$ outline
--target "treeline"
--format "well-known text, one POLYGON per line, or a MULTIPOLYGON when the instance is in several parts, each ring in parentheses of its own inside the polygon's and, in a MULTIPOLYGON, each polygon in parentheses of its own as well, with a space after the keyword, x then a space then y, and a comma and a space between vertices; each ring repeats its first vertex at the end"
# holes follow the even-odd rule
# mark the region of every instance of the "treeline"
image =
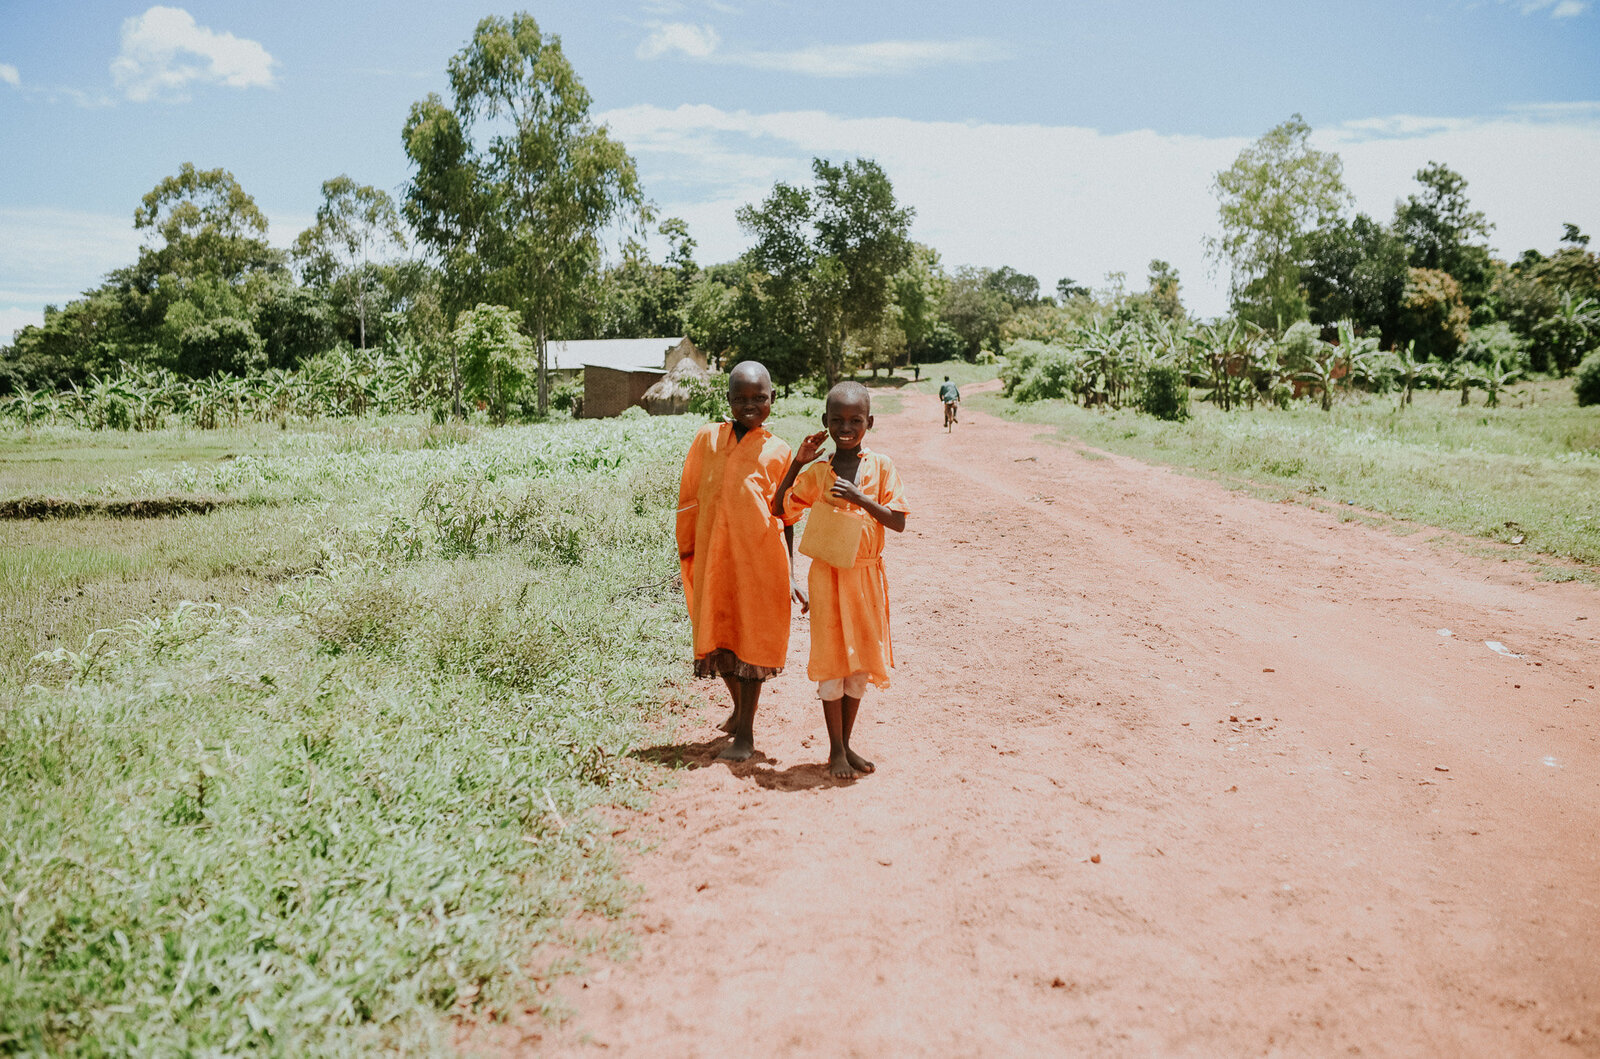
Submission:
MULTIPOLYGON (((780 384, 828 383, 848 372, 996 354, 1018 339, 1072 348, 1086 331, 1194 329, 1173 267, 1155 259, 1139 292, 1114 272, 1097 291, 1067 278, 1043 292, 1038 279, 1009 267, 945 267, 936 251, 909 239, 913 209, 897 201, 889 177, 873 160, 814 161, 809 183, 781 183, 737 215, 753 246, 733 262, 701 266, 685 222, 655 216, 626 149, 590 120, 590 99, 553 38, 525 14, 486 18, 449 65, 450 94, 416 101, 400 133, 413 173, 397 198, 342 175, 324 182, 315 223, 284 249, 268 245, 266 217, 229 171, 184 165, 141 199, 133 225, 147 236, 136 260, 0 349, 0 391, 11 409, 83 408, 83 393, 142 387, 158 377, 170 407, 190 407, 185 380, 274 377, 261 391, 322 393, 320 380, 352 363, 381 384, 383 398, 295 402, 312 409, 430 408, 442 415, 480 407, 496 420, 567 404, 546 373, 548 340, 687 335, 717 360, 762 359, 780 384), (604 236, 621 232, 619 252, 607 260, 604 236)), ((1351 211, 1338 156, 1308 147, 1309 128, 1297 115, 1253 143, 1216 181, 1221 233, 1208 250, 1230 272, 1231 316, 1215 326, 1251 324, 1275 342, 1306 321, 1332 342, 1342 320, 1354 336, 1427 363, 1469 362, 1567 374, 1600 340, 1600 260, 1570 223, 1552 255, 1530 249, 1509 263, 1489 253, 1490 222, 1470 205, 1462 175, 1431 163, 1387 223, 1351 211)))
POLYGON ((1214 177, 1222 235, 1208 243, 1211 257, 1229 270, 1233 314, 1280 336, 1300 320, 1320 326, 1328 338, 1339 321, 1349 321, 1357 335, 1376 339, 1384 350, 1408 348, 1424 362, 1516 360, 1526 370, 1567 374, 1600 342, 1600 257, 1588 250, 1589 238, 1574 224, 1565 224, 1559 247, 1551 256, 1530 248, 1512 262, 1494 258, 1486 241, 1494 225, 1470 204, 1465 177, 1434 161, 1415 173, 1418 189, 1397 203, 1389 222, 1351 211, 1352 197, 1343 183, 1340 157, 1309 147, 1310 127, 1296 114, 1244 150, 1230 167, 1214 177))

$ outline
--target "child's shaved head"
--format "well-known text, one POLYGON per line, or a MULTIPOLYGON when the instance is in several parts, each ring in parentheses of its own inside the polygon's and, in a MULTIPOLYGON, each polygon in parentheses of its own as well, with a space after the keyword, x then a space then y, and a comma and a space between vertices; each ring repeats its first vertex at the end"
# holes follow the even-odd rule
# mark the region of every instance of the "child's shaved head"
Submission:
POLYGON ((871 409, 871 400, 870 391, 859 382, 846 381, 838 383, 831 388, 826 397, 826 409, 831 411, 836 405, 847 405, 859 407, 870 415, 871 409))
POLYGON ((763 386, 769 390, 773 388, 770 375, 766 367, 757 361, 748 360, 740 362, 733 367, 729 374, 729 382, 730 392, 736 385, 747 384, 754 384, 763 386))

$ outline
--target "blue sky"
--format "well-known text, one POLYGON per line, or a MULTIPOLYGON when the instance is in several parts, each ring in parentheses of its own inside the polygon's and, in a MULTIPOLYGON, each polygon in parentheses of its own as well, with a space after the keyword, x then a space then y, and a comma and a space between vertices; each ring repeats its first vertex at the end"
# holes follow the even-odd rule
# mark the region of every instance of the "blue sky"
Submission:
POLYGON ((648 197, 689 222, 703 261, 725 260, 744 248, 732 212, 782 179, 805 179, 809 157, 877 157, 918 215, 913 235, 939 249, 947 264, 1011 265, 1037 275, 1047 290, 1063 275, 1098 286, 1115 270, 1142 287, 1145 262, 1159 256, 1178 265, 1189 306, 1208 315, 1225 307, 1225 275, 1212 273, 1201 247, 1217 216, 1209 180, 1250 140, 1297 111, 1313 125, 1318 146, 1339 151, 1359 207, 1386 219, 1419 166, 1436 159, 1462 171, 1502 253, 1554 248, 1564 220, 1600 233, 1600 14, 1593 0, 1418 0, 1299 4, 767 2, 763 0, 605 0, 498 7, 480 3, 239 3, 0 0, 0 333, 6 334, 91 285, 137 252, 131 217, 141 195, 184 162, 230 169, 273 220, 273 241, 284 246, 313 216, 323 179, 342 173, 397 193, 408 176, 399 133, 411 102, 445 87, 444 67, 484 15, 527 9, 562 42, 603 118, 637 158, 648 197))

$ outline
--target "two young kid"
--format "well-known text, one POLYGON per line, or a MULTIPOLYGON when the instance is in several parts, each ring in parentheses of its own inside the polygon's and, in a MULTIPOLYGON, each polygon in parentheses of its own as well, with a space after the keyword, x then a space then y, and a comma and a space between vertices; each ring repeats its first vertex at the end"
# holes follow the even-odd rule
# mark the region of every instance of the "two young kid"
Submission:
POLYGON ((753 723, 762 683, 781 672, 787 648, 790 599, 811 611, 812 637, 808 676, 817 682, 830 744, 829 772, 850 779, 875 767, 851 748, 850 740, 860 703, 868 683, 887 689, 893 662, 882 552, 886 529, 903 531, 908 510, 901 481, 891 459, 862 445, 873 423, 869 392, 858 383, 841 383, 828 392, 823 420, 826 429, 805 438, 796 454, 762 426, 771 410, 773 391, 770 376, 760 364, 747 361, 735 366, 729 381, 730 420, 701 428, 690 447, 681 482, 677 534, 687 604, 693 626, 696 675, 722 675, 733 699, 733 712, 724 727, 733 738, 719 756, 739 762, 754 752, 753 723), (813 557, 806 592, 793 575, 793 528, 804 512, 825 504, 847 519, 846 532, 856 536, 853 563, 847 546, 824 559, 813 557), (828 437, 835 443, 832 458, 817 463, 828 437))

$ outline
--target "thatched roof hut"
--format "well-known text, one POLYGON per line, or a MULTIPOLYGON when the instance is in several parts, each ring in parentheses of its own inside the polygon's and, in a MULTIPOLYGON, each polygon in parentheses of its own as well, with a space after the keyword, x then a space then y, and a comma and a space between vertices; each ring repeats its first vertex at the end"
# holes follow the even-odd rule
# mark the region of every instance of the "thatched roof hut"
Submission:
POLYGON ((694 380, 709 378, 711 373, 693 359, 685 358, 674 365, 665 375, 646 390, 639 403, 652 415, 681 414, 687 412, 691 385, 694 380))

